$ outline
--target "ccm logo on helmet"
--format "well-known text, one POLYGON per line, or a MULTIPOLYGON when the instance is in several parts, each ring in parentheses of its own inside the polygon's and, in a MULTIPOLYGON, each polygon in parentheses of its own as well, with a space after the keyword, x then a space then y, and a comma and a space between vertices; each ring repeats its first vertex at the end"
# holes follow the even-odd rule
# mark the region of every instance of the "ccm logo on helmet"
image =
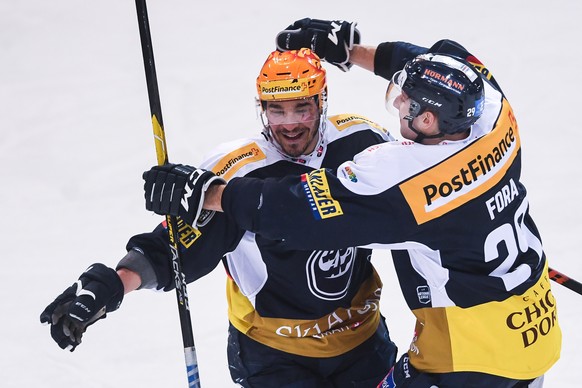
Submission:
POLYGON ((443 104, 433 100, 426 97, 422 97, 422 101, 430 105, 437 107, 442 107, 443 105, 443 104))

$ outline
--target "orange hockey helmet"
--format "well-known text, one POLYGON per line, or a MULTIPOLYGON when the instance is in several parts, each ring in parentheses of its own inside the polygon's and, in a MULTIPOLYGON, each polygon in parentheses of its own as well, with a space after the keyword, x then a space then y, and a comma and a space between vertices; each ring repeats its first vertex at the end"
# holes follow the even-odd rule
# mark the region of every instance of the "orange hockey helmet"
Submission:
POLYGON ((271 53, 263 65, 256 82, 258 97, 264 110, 264 101, 299 99, 316 96, 319 108, 320 114, 325 114, 327 98, 326 71, 321 65, 321 59, 309 49, 303 47, 302 49, 283 52, 275 51, 271 53))

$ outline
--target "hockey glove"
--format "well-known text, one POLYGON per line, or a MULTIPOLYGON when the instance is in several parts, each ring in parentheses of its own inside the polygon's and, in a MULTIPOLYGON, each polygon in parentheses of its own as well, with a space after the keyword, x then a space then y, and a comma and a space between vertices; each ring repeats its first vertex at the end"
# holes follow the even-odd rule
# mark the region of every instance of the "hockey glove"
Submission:
POLYGON ((348 71, 353 64, 349 62, 350 52, 354 44, 360 44, 360 33, 356 27, 357 23, 338 20, 330 21, 306 18, 295 22, 277 35, 276 40, 277 49, 280 51, 295 50, 302 48, 311 48, 319 57, 327 62, 336 66, 343 71, 348 71))
POLYGON ((67 349, 72 352, 81 342, 82 336, 88 326, 101 318, 105 318, 107 312, 112 312, 118 309, 123 299, 124 293, 124 287, 122 282, 115 270, 97 262, 91 266, 80 276, 78 281, 68 288, 46 307, 40 316, 41 323, 50 324, 51 335, 55 342, 63 349, 67 349))
POLYGON ((205 214, 201 217, 206 190, 213 184, 225 184, 224 180, 210 171, 180 164, 167 164, 162 166, 155 166, 143 174, 146 205, 146 209, 161 215, 179 216, 187 223, 194 226, 202 226, 209 220, 214 212, 210 214, 205 214), (194 225, 194 220, 198 222, 194 225))

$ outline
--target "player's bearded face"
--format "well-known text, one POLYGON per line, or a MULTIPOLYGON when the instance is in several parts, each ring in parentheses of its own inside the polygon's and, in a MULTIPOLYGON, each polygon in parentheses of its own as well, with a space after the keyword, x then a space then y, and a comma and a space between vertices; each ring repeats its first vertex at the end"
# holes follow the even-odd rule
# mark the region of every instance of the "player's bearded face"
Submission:
POLYGON ((319 111, 315 98, 311 98, 281 101, 271 101, 267 102, 266 111, 266 116, 273 138, 287 155, 294 157, 311 153, 314 149, 318 140, 318 131, 320 118, 319 111))

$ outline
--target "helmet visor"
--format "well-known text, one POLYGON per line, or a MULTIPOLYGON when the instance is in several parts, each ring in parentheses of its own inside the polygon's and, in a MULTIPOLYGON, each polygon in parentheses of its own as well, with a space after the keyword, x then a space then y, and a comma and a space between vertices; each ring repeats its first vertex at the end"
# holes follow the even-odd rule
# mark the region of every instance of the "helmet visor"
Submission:
POLYGON ((264 116, 268 125, 280 125, 302 123, 310 123, 319 119, 320 115, 319 108, 315 97, 309 97, 300 99, 277 101, 269 101, 263 102, 264 106, 264 116))
POLYGON ((390 81, 386 91, 385 100, 385 106, 388 112, 391 114, 398 116, 399 112, 398 108, 394 104, 396 99, 402 95, 402 89, 407 77, 406 71, 400 70, 394 74, 390 81))

